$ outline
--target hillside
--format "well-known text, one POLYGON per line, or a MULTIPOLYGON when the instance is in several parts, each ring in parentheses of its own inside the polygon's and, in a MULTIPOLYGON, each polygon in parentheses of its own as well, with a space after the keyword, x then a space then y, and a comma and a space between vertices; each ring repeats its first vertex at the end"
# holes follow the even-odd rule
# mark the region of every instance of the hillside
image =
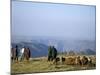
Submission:
POLYGON ((23 46, 29 47, 30 48, 32 57, 36 57, 47 56, 48 52, 48 46, 51 45, 55 46, 59 53, 60 52, 67 52, 73 50, 75 52, 81 53, 80 52, 84 54, 95 55, 96 53, 96 48, 95 43, 96 45, 95 40, 76 40, 66 39, 68 40, 63 39, 63 40, 59 38, 51 38, 45 37, 47 38, 39 37, 24 37, 26 38, 22 37, 14 37, 16 38, 12 38, 11 44, 13 48, 15 45, 19 45, 18 46, 20 50, 23 46))

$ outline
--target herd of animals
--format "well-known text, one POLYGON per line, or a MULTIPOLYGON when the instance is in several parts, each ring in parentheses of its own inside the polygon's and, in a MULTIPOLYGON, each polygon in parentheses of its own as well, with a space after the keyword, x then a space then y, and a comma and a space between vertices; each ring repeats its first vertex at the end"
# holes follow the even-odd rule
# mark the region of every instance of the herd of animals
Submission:
POLYGON ((91 57, 85 56, 67 56, 65 57, 59 57, 55 58, 52 62, 54 62, 52 63, 56 65, 60 63, 63 64, 70 65, 74 65, 87 66, 91 66, 95 67, 96 65, 95 60, 96 62, 96 60, 95 56, 91 57))
MULTIPOLYGON (((81 65, 79 66, 88 65, 96 67, 94 66, 96 66, 96 62, 94 64, 94 61, 96 61, 96 58, 95 56, 90 57, 92 56, 84 56, 86 55, 82 56, 78 55, 79 56, 62 56, 64 57, 60 56, 57 56, 57 52, 56 48, 52 47, 49 47, 48 52, 49 52, 48 56, 48 60, 46 61, 51 62, 53 62, 53 64, 58 65, 60 63, 68 65, 81 65), (51 51, 51 55, 50 53, 51 51)), ((11 49, 11 60, 14 61, 19 62, 18 57, 19 59, 18 52, 18 46, 16 46, 16 47, 11 49)), ((31 56, 31 52, 30 49, 25 47, 23 53, 22 51, 21 59, 23 56, 23 59, 27 59, 25 60, 29 61, 31 56)))
POLYGON ((84 56, 86 55, 82 56, 81 55, 77 56, 76 55, 74 56, 71 55, 67 56, 63 57, 65 56, 61 57, 62 56, 58 57, 57 54, 57 49, 53 46, 49 46, 48 51, 49 52, 48 55, 48 61, 52 61, 54 65, 55 63, 56 65, 60 63, 61 61, 62 64, 71 65, 77 65, 84 66, 82 65, 94 66, 95 67, 96 66, 96 62, 94 61, 96 61, 96 57, 94 56, 90 57, 92 56, 84 56))

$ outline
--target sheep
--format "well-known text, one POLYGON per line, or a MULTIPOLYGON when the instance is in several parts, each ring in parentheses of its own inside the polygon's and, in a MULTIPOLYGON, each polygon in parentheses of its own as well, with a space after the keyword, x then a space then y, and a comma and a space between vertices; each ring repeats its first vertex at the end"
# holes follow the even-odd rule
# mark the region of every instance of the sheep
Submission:
POLYGON ((76 65, 81 65, 82 64, 80 56, 79 56, 77 57, 76 58, 76 63, 75 61, 76 65))
POLYGON ((60 58, 58 57, 53 60, 53 64, 57 65, 60 60, 60 58))
POLYGON ((88 61, 89 62, 87 57, 85 56, 83 56, 81 60, 82 64, 82 67, 84 65, 88 65, 88 61))
POLYGON ((88 57, 88 66, 96 66, 96 60, 92 57, 88 57))
POLYGON ((65 58, 63 57, 61 57, 61 61, 63 65, 65 62, 65 58))
POLYGON ((64 57, 62 57, 62 62, 65 62, 66 65, 75 65, 86 66, 84 65, 89 66, 95 66, 95 62, 92 61, 94 61, 92 57, 82 56, 76 56, 78 57, 74 56, 76 57, 71 56, 73 57, 69 56, 64 59, 64 57))
POLYGON ((75 64, 76 57, 67 57, 65 63, 68 65, 75 65, 76 63, 75 64))
POLYGON ((66 64, 69 65, 88 65, 88 63, 92 61, 91 60, 89 61, 89 59, 85 56, 82 57, 78 56, 76 57, 67 57, 66 60, 66 64))

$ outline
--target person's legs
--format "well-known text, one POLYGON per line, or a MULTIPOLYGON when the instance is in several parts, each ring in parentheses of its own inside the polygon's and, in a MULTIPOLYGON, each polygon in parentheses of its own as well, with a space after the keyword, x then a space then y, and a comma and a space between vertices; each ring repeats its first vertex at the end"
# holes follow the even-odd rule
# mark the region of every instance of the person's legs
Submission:
POLYGON ((22 62, 24 59, 24 54, 22 52, 22 62))
POLYGON ((50 61, 50 56, 48 56, 48 61, 50 61))
POLYGON ((23 59, 23 54, 21 54, 20 57, 20 61, 24 60, 23 59))
POLYGON ((29 56, 26 56, 26 59, 29 64, 29 56))
POLYGON ((16 61, 18 64, 18 57, 16 57, 16 61))
POLYGON ((11 62, 13 62, 13 57, 11 57, 11 62))

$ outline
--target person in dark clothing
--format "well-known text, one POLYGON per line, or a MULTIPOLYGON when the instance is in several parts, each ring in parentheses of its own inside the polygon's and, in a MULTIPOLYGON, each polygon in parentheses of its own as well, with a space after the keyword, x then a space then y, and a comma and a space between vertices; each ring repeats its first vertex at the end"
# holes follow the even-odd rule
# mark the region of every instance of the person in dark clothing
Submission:
POLYGON ((52 61, 53 60, 52 57, 52 50, 51 46, 49 46, 48 51, 48 61, 52 61))
POLYGON ((48 51, 48 61, 54 61, 52 60, 56 59, 57 55, 57 51, 55 47, 53 46, 49 46, 48 51))
POLYGON ((57 51, 55 47, 53 45, 52 50, 52 54, 53 60, 56 59, 57 55, 57 51))
POLYGON ((16 44, 16 47, 11 49, 12 59, 12 61, 14 61, 18 62, 18 46, 16 44))
POLYGON ((18 63, 18 46, 16 44, 16 59, 18 63))

